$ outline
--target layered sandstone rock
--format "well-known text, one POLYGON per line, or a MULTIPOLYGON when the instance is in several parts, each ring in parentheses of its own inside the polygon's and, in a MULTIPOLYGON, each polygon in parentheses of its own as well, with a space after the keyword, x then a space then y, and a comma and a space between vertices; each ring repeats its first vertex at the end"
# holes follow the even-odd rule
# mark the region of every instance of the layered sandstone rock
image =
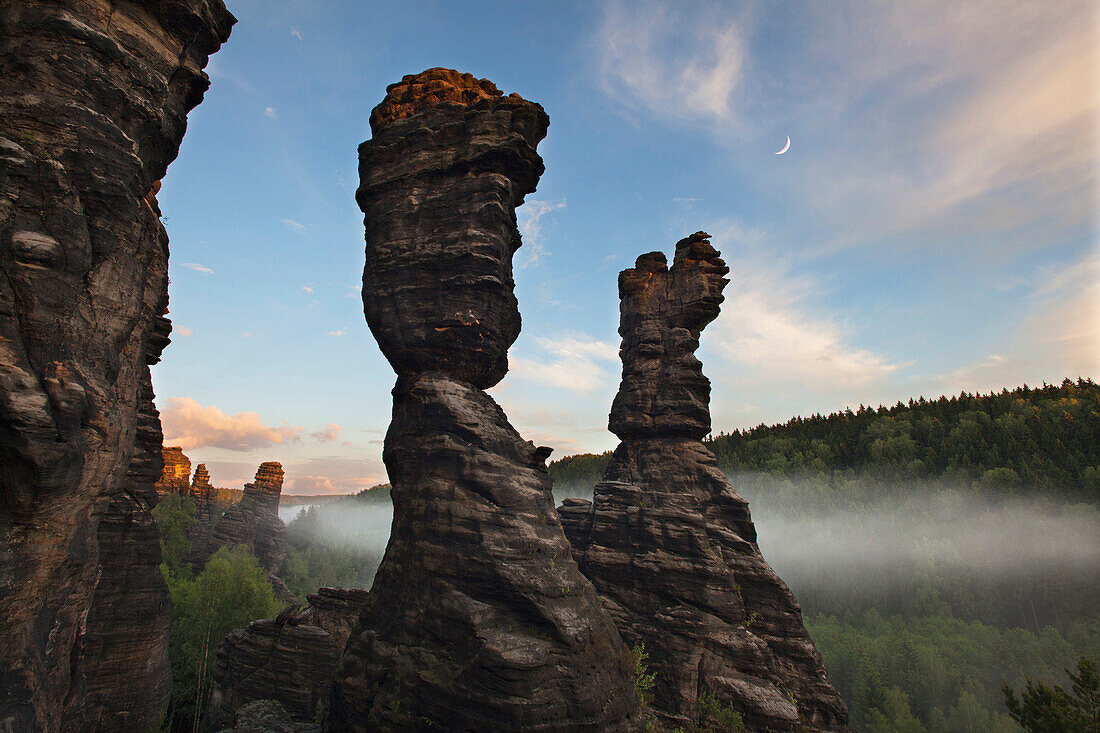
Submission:
POLYGON ((523 440, 484 389, 500 381, 507 369, 507 351, 519 332, 520 319, 513 290, 511 259, 520 243, 514 210, 535 187, 544 165, 534 148, 545 135, 549 119, 539 105, 500 93, 490 82, 445 69, 433 69, 390 86, 386 99, 371 116, 373 138, 360 147, 360 186, 356 197, 366 216, 365 312, 371 329, 398 376, 392 420, 382 453, 393 488, 394 518, 389 545, 361 617, 337 668, 327 730, 617 730, 635 717, 637 704, 617 631, 599 606, 592 585, 578 572, 553 506, 545 460, 550 451, 523 440))
POLYGON ((195 522, 186 533, 190 548, 186 560, 196 571, 200 571, 210 553, 209 549, 214 519, 214 489, 210 482, 209 473, 205 464, 197 464, 189 491, 189 496, 194 501, 196 511, 195 522))
MULTIPOLYGON (((149 431, 148 358, 167 341, 154 325, 167 300, 167 241, 153 193, 180 145, 188 111, 200 101, 209 81, 201 69, 228 35, 233 19, 219 0, 166 0, 140 3, 91 0, 0 2, 0 319, 0 723, 11 730, 120 729, 116 717, 100 718, 97 703, 89 703, 90 669, 113 668, 119 699, 163 700, 162 646, 141 638, 117 640, 133 646, 133 654, 116 648, 109 629, 92 624, 132 598, 146 619, 162 618, 156 599, 167 593, 146 571, 157 559, 148 516, 148 492, 131 487, 151 487, 150 469, 161 460, 139 433, 139 412, 149 431), (132 558, 138 579, 129 587, 110 553, 132 558), (135 456, 135 436, 146 445, 135 456)), ((125 723, 127 730, 142 729, 147 721, 139 713, 125 723)), ((149 627, 160 638, 165 630, 159 621, 149 627)))
MULTIPOLYGON (((159 566, 161 561, 160 538, 151 512, 157 500, 155 481, 162 473, 162 433, 148 368, 143 380, 134 449, 123 492, 103 507, 98 527, 100 574, 89 611, 83 645, 87 691, 83 727, 87 730, 143 730, 155 724, 168 703, 171 681, 168 653, 168 636, 171 608, 159 566)), ((150 366, 159 361, 161 349, 167 344, 171 325, 167 318, 157 317, 145 358, 150 366)))
POLYGON ((159 495, 176 494, 182 495, 187 493, 190 485, 191 461, 183 452, 182 447, 172 446, 164 446, 162 450, 163 464, 162 474, 157 478, 155 485, 156 490, 159 495))
MULTIPOLYGON (((253 482, 245 485, 243 497, 240 502, 230 507, 219 519, 211 534, 201 563, 221 546, 238 546, 252 554, 271 576, 278 572, 289 550, 283 522, 277 515, 284 474, 280 462, 263 462, 258 469, 253 482)), ((281 580, 275 588, 281 592, 281 580)))
POLYGON ((220 645, 213 673, 213 688, 203 728, 210 730, 233 726, 238 710, 251 702, 264 699, 277 700, 295 721, 312 722, 331 689, 336 664, 357 620, 369 592, 359 589, 320 588, 317 593, 307 597, 307 608, 290 607, 276 618, 254 622, 246 628, 233 631, 220 645))
POLYGON ((656 678, 653 707, 670 725, 699 719, 698 698, 705 693, 740 712, 753 730, 844 729, 848 716, 843 702, 829 682, 819 656, 803 625, 799 604, 761 556, 747 504, 732 487, 700 440, 710 431, 710 386, 695 355, 701 330, 718 315, 728 269, 702 232, 678 242, 672 268, 660 252, 640 256, 635 267, 620 273, 623 380, 611 410, 610 427, 622 440, 592 501, 569 500, 559 510, 581 570, 593 581, 627 643, 644 645, 656 678))

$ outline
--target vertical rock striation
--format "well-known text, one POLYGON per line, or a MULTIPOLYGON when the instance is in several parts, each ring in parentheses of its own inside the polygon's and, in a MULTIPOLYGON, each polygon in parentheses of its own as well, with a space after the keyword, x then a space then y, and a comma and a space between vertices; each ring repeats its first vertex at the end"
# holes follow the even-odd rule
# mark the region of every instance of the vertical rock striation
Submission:
POLYGON ((558 510, 582 571, 594 583, 627 643, 644 645, 656 677, 653 707, 671 725, 698 719, 697 700, 706 693, 737 709, 752 729, 844 729, 847 709, 827 678, 819 656, 804 627, 798 602, 761 556, 747 503, 734 491, 701 441, 710 431, 710 385, 695 354, 702 329, 718 315, 728 269, 702 231, 677 243, 672 268, 660 251, 640 256, 635 267, 620 273, 622 384, 611 409, 610 429, 622 439, 592 501, 570 500, 558 510))
POLYGON ((147 365, 167 342, 167 321, 157 321, 167 302, 167 241, 155 199, 156 186, 179 149, 188 111, 200 102, 209 82, 201 68, 227 38, 233 21, 220 0, 167 0, 144 2, 92 0, 27 1, 0 4, 0 329, 0 727, 15 730, 141 729, 152 722, 141 705, 126 722, 110 711, 91 675, 109 671, 117 700, 163 701, 166 684, 163 649, 165 587, 149 573, 160 557, 149 514, 160 459, 147 365), (150 634, 124 638, 100 622, 124 607, 150 623, 150 634))
POLYGON ((545 460, 550 451, 523 440, 484 389, 496 384, 507 371, 507 351, 519 333, 520 319, 513 287, 511 260, 520 243, 514 210, 535 187, 544 167, 535 149, 550 121, 539 105, 499 92, 491 82, 445 69, 432 69, 388 87, 386 99, 371 113, 372 139, 361 146, 358 202, 366 217, 364 304, 368 324, 398 376, 383 456, 392 485, 394 517, 389 545, 358 624, 337 667, 327 730, 618 730, 634 719, 637 704, 618 633, 598 604, 592 585, 577 570, 553 505, 545 460))

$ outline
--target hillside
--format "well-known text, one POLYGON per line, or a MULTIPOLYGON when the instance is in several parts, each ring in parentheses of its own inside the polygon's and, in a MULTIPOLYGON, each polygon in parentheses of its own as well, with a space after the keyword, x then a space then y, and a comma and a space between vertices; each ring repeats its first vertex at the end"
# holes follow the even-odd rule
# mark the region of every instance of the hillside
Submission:
MULTIPOLYGON (((767 473, 773 475, 809 475, 840 483, 867 476, 877 480, 946 479, 963 484, 1010 489, 1021 487, 1092 502, 1100 491, 1100 387, 1090 379, 1065 380, 1060 385, 1026 386, 983 394, 966 394, 929 400, 923 397, 889 407, 863 407, 823 416, 795 417, 781 424, 717 434, 706 441, 724 471, 728 473, 767 473)), ((611 453, 572 455, 549 464, 555 485, 565 492, 588 489, 601 478, 611 453)))

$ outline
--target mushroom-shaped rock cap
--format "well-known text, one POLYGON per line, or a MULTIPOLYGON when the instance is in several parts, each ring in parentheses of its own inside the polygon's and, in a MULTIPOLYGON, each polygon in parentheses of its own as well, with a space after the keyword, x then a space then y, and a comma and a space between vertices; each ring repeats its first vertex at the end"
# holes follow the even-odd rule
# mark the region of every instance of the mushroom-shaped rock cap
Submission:
POLYGON ((371 112, 370 121, 372 133, 376 134, 394 121, 410 117, 444 103, 450 103, 469 106, 481 100, 499 99, 506 104, 512 102, 519 104, 526 102, 516 93, 505 96, 489 79, 479 79, 471 74, 436 66, 418 74, 404 76, 401 81, 388 85, 386 98, 371 112))

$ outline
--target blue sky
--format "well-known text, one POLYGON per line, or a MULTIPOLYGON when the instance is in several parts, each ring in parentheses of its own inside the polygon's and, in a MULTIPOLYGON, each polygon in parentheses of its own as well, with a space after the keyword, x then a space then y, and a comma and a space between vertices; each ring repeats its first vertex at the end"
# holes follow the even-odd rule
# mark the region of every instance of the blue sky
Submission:
POLYGON ((645 251, 665 250, 693 231, 706 230, 733 270, 721 317, 705 331, 699 355, 713 384, 712 410, 717 431, 854 406, 1100 374, 1100 280, 1098 170, 1100 107, 1096 8, 1088 0, 891 3, 360 2, 241 0, 227 3, 240 21, 208 69, 213 83, 164 182, 160 200, 171 242, 170 309, 176 332, 153 376, 167 444, 181 444, 194 462, 207 462, 216 485, 240 486, 263 460, 280 460, 287 469, 287 492, 348 492, 386 480, 380 458, 394 376, 367 329, 362 312, 363 226, 355 201, 358 144, 369 137, 368 117, 390 83, 433 66, 457 67, 542 104, 551 117, 549 136, 539 147, 548 171, 518 213, 525 242, 515 260, 523 332, 511 352, 511 374, 491 392, 526 438, 555 447, 555 456, 614 447, 605 422, 619 377, 617 273, 645 251))

